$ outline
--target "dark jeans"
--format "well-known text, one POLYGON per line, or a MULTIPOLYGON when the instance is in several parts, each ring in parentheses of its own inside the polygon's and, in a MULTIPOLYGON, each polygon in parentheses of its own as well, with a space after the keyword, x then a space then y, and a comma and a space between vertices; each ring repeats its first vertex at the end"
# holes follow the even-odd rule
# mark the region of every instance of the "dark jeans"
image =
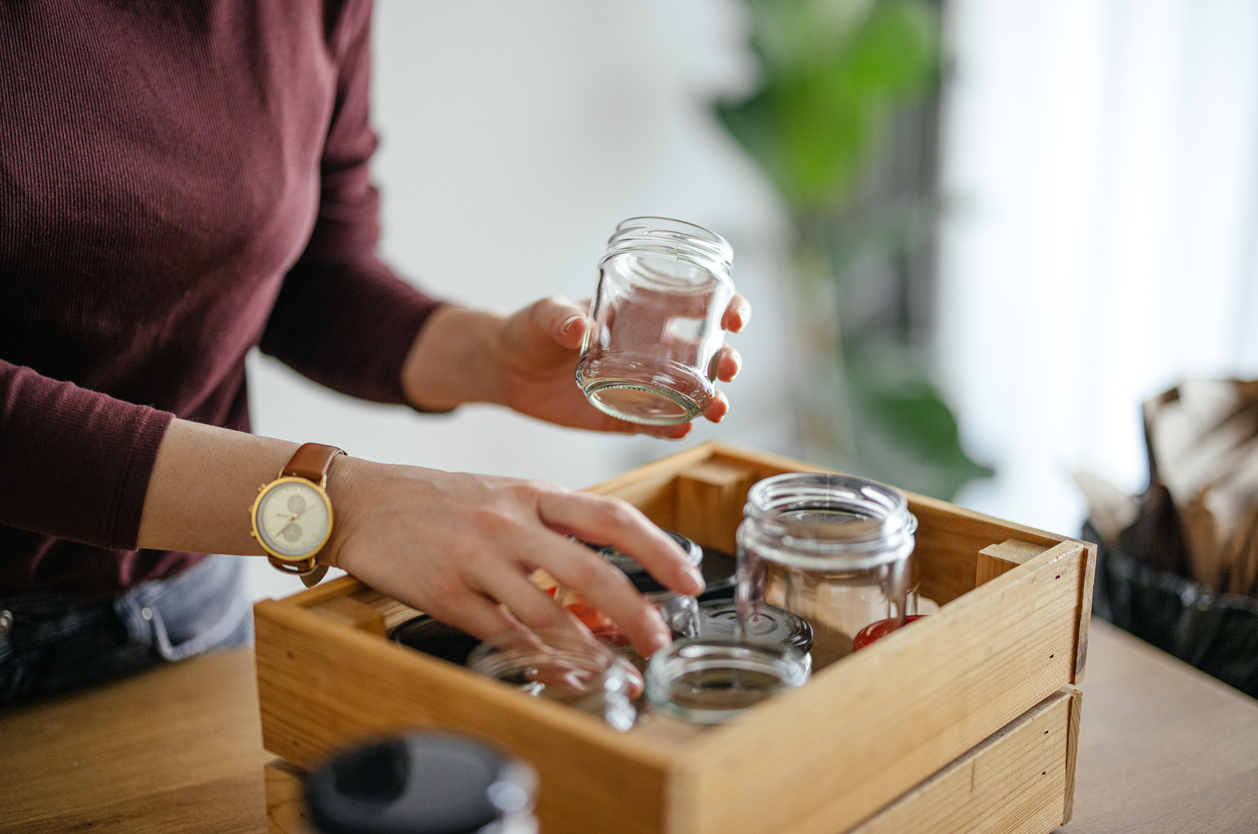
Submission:
POLYGON ((177 661, 207 651, 252 643, 252 616, 244 585, 244 557, 214 555, 175 577, 142 583, 119 597, 80 600, 42 591, 0 596, 0 703, 66 690, 120 677, 160 663, 177 661))

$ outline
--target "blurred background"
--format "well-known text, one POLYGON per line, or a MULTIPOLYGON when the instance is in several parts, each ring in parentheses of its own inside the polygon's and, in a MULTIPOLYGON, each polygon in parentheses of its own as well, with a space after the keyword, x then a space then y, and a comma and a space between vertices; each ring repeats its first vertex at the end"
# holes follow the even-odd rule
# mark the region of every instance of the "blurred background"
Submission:
MULTIPOLYGON (((744 354, 744 372, 725 389, 733 408, 720 427, 704 423, 681 443, 559 429, 486 405, 442 416, 359 403, 307 382, 268 357, 250 357, 254 431, 293 439, 335 442, 356 456, 446 469, 543 478, 577 489, 710 437, 831 465, 1054 532, 1076 536, 1088 509, 1071 472, 1091 469, 1132 495, 1143 491, 1148 475, 1139 404, 1187 376, 1258 377, 1258 4, 1243 0, 645 0, 630 4, 568 0, 377 1, 374 37, 374 121, 382 142, 373 170, 383 194, 383 256, 398 273, 439 297, 507 312, 548 294, 589 297, 607 237, 620 219, 647 213, 706 225, 733 244, 735 282, 756 308, 750 329, 728 339, 744 354)), ((287 595, 292 584, 258 560, 254 596, 287 595)))

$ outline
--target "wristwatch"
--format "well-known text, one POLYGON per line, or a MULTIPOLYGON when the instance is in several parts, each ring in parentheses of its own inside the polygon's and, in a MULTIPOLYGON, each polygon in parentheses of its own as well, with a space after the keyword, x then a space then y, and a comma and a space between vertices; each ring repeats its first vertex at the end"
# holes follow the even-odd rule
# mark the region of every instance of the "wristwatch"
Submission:
POLYGON ((307 587, 314 587, 327 572, 327 566, 316 562, 316 556, 329 539, 333 524, 333 507, 325 490, 328 470, 333 459, 344 452, 336 447, 312 443, 301 446, 273 481, 261 486, 250 511, 252 534, 266 552, 270 563, 280 571, 297 575, 307 587))

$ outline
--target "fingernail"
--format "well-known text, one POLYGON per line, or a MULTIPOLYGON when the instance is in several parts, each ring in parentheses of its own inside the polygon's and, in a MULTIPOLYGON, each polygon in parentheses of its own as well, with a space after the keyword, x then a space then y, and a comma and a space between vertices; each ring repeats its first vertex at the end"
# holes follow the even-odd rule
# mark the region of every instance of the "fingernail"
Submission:
POLYGON ((701 572, 697 569, 693 567, 688 567, 687 570, 688 574, 695 584, 699 589, 697 593, 702 593, 706 587, 706 584, 701 572))
POLYGON ((582 320, 582 316, 573 316, 566 320, 561 327, 561 331, 563 335, 569 335, 580 321, 582 320))

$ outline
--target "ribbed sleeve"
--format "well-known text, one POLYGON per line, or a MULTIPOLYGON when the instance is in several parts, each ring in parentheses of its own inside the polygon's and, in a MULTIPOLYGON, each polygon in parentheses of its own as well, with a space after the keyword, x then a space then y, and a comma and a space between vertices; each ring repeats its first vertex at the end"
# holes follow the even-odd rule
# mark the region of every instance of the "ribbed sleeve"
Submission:
POLYGON ((369 178, 369 163, 378 143, 370 124, 370 3, 348 6, 336 45, 338 73, 335 104, 320 164, 321 182, 319 209, 313 233, 301 257, 287 275, 262 339, 261 348, 309 378, 347 394, 379 402, 404 403, 400 376, 403 362, 421 327, 438 303, 395 276, 377 258, 379 197, 369 178))
POLYGON ((134 549, 148 481, 160 443, 174 415, 150 407, 130 404, 68 383, 51 380, 28 368, 0 361, 0 506, 0 523, 108 549, 134 549))

